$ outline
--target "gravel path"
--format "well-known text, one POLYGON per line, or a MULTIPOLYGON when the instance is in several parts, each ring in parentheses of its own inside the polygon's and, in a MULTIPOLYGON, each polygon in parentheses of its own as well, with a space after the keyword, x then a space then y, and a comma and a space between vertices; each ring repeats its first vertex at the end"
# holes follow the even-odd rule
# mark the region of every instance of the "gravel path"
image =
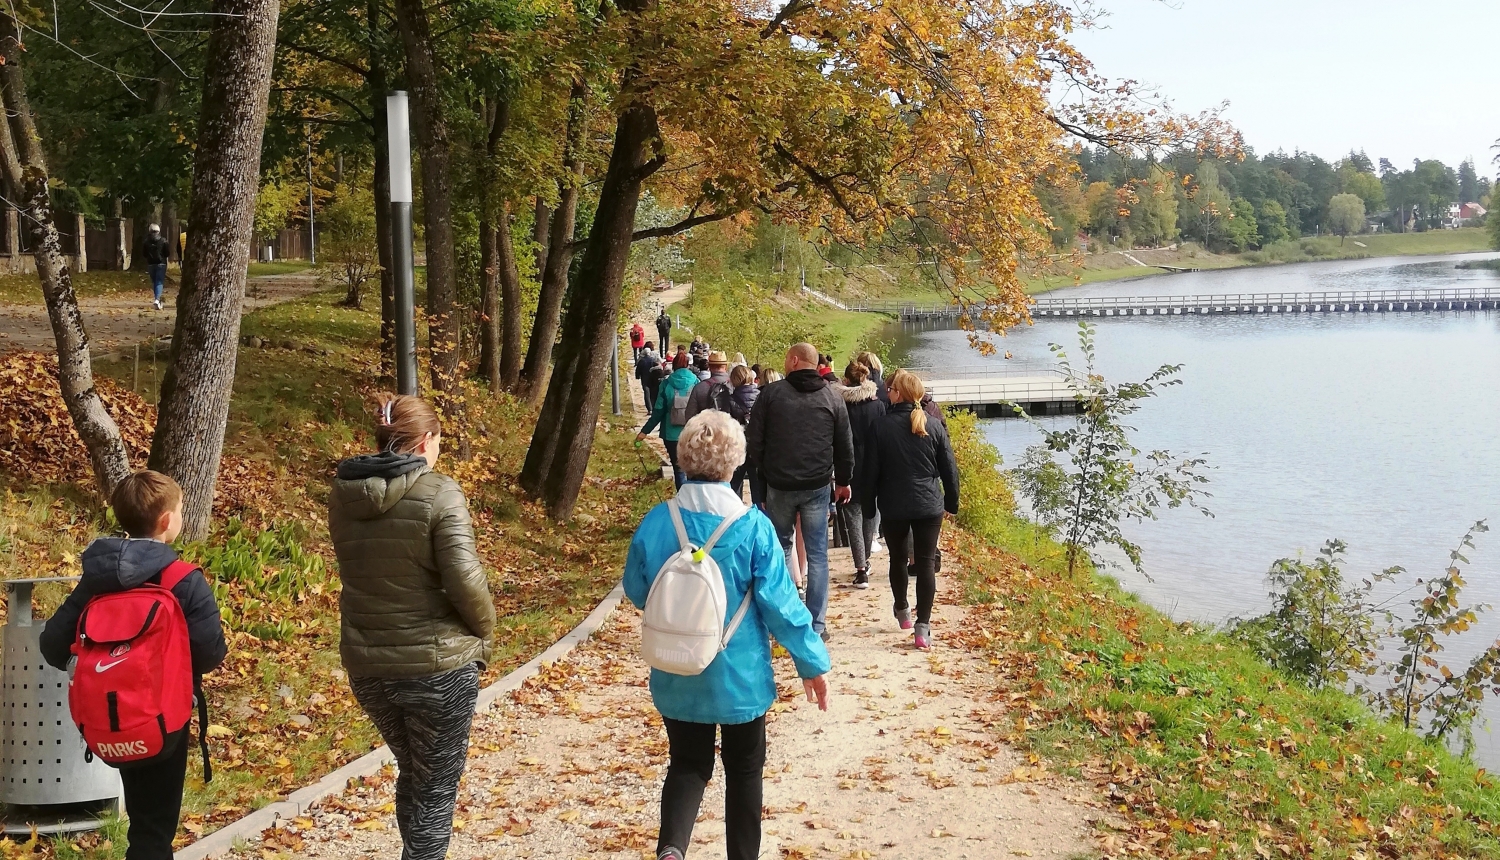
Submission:
MULTIPOLYGON (((112 349, 150 341, 171 334, 174 328, 176 292, 174 279, 164 297, 164 310, 158 311, 151 306, 149 286, 138 294, 115 294, 104 296, 82 296, 79 301, 95 358, 112 349)), ((38 303, 0 303, 0 353, 15 349, 42 350, 54 348, 55 343, 45 307, 38 303)), ((249 278, 249 294, 244 303, 245 311, 293 300, 323 288, 314 272, 249 278)))
MULTIPOLYGON (((836 589, 830 611, 833 700, 827 714, 803 701, 789 660, 778 661, 781 695, 772 713, 765 799, 767 858, 1073 857, 1090 851, 1089 823, 1105 813, 1091 805, 1089 789, 1047 772, 999 740, 990 727, 1007 719, 982 662, 941 638, 963 618, 963 608, 940 602, 932 653, 915 652, 891 619, 889 593, 883 589, 856 590, 836 589)), ((639 614, 629 607, 617 610, 596 637, 476 720, 469 769, 463 781, 451 858, 648 858, 654 848, 660 785, 665 766, 666 738, 645 686, 648 673, 636 654, 639 614)), ((261 858, 265 849, 301 858, 379 858, 399 855, 388 770, 317 806, 310 815, 268 830, 243 856, 261 858)), ((716 776, 703 807, 690 857, 723 858, 722 783, 716 776)), ((846 552, 835 550, 835 581, 846 582, 852 573, 846 552)))

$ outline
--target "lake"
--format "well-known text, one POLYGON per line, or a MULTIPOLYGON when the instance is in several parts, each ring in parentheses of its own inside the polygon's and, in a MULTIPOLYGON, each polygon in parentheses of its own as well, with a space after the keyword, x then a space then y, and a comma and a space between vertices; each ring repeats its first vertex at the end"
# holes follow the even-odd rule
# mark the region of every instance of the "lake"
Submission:
MULTIPOLYGON (((1265 572, 1276 558, 1315 554, 1329 537, 1348 543, 1346 574, 1352 579, 1398 564, 1411 572, 1404 582, 1440 571, 1460 537, 1475 520, 1488 519, 1496 531, 1478 537, 1467 574, 1470 600, 1500 605, 1500 312, 1430 312, 1413 314, 1331 314, 1095 318, 1099 369, 1111 382, 1142 378, 1163 363, 1181 363, 1183 385, 1167 388, 1132 418, 1138 448, 1204 453, 1210 462, 1211 519, 1187 508, 1164 512, 1158 521, 1128 525, 1126 534, 1142 546, 1147 579, 1125 566, 1110 570, 1124 585, 1175 618, 1217 624, 1267 608, 1265 572)), ((1198 294, 1500 286, 1495 271, 1456 269, 1458 262, 1492 254, 1331 262, 1161 276, 1054 291, 1055 296, 1198 294)), ((968 347, 964 334, 944 326, 893 323, 882 336, 896 341, 895 363, 920 369, 1053 363, 1047 344, 1060 343, 1077 357, 1077 320, 1045 319, 996 340, 1014 358, 983 357, 968 347)), ((1041 434, 1024 420, 985 421, 986 434, 1010 466, 1041 434)), ((1448 648, 1450 664, 1488 644, 1500 633, 1500 610, 1448 648)), ((1500 741, 1482 726, 1476 730, 1477 757, 1492 769, 1500 766, 1500 741)), ((1500 725, 1500 703, 1491 701, 1487 711, 1492 727, 1500 725)))

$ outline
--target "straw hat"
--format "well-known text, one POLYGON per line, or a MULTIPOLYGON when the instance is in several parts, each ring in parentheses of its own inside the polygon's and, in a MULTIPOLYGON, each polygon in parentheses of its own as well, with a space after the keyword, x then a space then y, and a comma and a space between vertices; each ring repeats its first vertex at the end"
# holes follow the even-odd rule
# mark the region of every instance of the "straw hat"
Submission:
POLYGON ((728 364, 729 362, 727 355, 721 351, 711 351, 708 356, 708 364, 728 364))

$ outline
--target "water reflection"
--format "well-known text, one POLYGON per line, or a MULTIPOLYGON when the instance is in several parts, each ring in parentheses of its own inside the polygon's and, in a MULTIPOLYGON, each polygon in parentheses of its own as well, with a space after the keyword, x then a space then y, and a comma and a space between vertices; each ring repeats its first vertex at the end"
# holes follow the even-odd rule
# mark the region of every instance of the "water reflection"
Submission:
MULTIPOLYGON (((1399 563, 1416 575, 1437 571, 1469 523, 1487 517, 1498 530, 1480 538, 1469 576, 1471 600, 1500 605, 1500 453, 1494 438, 1500 419, 1500 312, 1332 315, 1098 318, 1099 369, 1110 379, 1141 378, 1163 363, 1183 363, 1184 386, 1167 389, 1134 417, 1139 447, 1206 453, 1211 463, 1212 520, 1188 510, 1166 512, 1160 521, 1130 526, 1126 534, 1142 545, 1151 582, 1125 569, 1118 573, 1127 586, 1175 617, 1216 622, 1261 611, 1266 604, 1264 575, 1273 559, 1302 552, 1311 556, 1326 539, 1339 536, 1350 545, 1348 571, 1358 575, 1399 563)), ((1498 280, 1492 272, 1456 270, 1453 257, 1435 261, 1364 261, 1181 275, 1086 288, 1089 294, 1159 294, 1166 291, 1203 292, 1437 288, 1475 279, 1498 280)), ((970 351, 962 333, 943 328, 893 324, 885 336, 897 340, 898 362, 917 368, 1003 362, 970 351)), ((1046 362, 1049 341, 1076 349, 1076 321, 1049 319, 1007 335, 1002 344, 1019 361, 1046 362)), ((1010 464, 1039 437, 1036 429, 1018 420, 987 421, 986 433, 1010 464)), ((1500 613, 1483 618, 1468 640, 1472 649, 1450 649, 1451 660, 1500 636, 1500 613)), ((1500 745, 1480 729, 1480 756, 1492 767, 1500 765, 1500 745)), ((1500 725, 1500 704, 1490 703, 1490 721, 1500 725)))

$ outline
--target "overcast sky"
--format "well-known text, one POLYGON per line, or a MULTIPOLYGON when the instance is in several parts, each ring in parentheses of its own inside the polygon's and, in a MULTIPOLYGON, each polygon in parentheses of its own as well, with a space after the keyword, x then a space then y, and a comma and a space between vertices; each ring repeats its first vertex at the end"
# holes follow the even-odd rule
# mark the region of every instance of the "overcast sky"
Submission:
POLYGON ((1415 158, 1438 158, 1452 166, 1471 156, 1482 175, 1495 175, 1490 146, 1500 137, 1500 101, 1494 100, 1494 40, 1500 32, 1500 0, 1098 0, 1109 13, 1099 29, 1075 33, 1075 43, 1105 75, 1157 85, 1178 111, 1195 113, 1229 100, 1228 116, 1257 153, 1300 148, 1334 161, 1352 148, 1365 150, 1373 162, 1384 156, 1403 169, 1415 158))

